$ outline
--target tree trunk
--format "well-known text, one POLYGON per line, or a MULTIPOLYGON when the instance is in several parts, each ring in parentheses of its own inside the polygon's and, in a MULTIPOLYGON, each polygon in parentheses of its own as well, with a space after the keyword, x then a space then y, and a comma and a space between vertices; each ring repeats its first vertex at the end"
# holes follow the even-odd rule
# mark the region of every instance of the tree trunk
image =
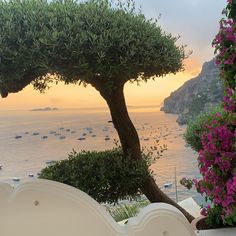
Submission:
MULTIPOLYGON (((141 159, 141 152, 140 141, 136 130, 131 120, 130 119, 125 101, 123 89, 124 88, 124 84, 118 86, 109 93, 100 87, 96 87, 102 96, 106 101, 109 107, 113 123, 118 133, 119 137, 122 147, 124 153, 130 154, 131 158, 136 159, 141 159)), ((150 175, 141 190, 149 200, 151 203, 158 202, 164 202, 172 205, 179 209, 185 216, 188 220, 190 222, 195 218, 192 216, 160 190, 160 189, 156 184, 154 179, 150 175)))

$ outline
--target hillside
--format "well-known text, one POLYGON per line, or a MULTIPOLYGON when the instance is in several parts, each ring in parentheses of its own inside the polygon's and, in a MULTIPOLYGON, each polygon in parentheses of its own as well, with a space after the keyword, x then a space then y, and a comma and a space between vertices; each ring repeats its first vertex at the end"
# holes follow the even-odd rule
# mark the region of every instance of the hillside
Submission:
POLYGON ((178 89, 170 94, 171 95, 164 100, 164 105, 161 110, 162 110, 166 113, 179 114, 177 121, 180 124, 186 124, 200 113, 218 105, 221 101, 223 96, 223 85, 219 77, 219 71, 215 64, 213 60, 204 63, 200 74, 196 77, 185 82, 183 86, 178 89))

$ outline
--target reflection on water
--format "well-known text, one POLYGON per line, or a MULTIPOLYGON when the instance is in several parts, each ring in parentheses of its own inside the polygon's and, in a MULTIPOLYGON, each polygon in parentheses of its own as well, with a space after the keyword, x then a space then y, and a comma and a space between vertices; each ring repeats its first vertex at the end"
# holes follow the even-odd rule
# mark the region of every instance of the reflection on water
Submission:
MULTIPOLYGON (((111 122, 107 122, 111 119, 109 112, 103 109, 91 110, 85 110, 41 111, 36 112, 26 111, 18 111, 0 112, 0 165, 4 166, 0 172, 0 180, 12 181, 13 176, 28 179, 28 175, 32 174, 36 175, 45 166, 48 160, 58 160, 66 158, 68 153, 75 149, 76 151, 83 150, 102 150, 114 147, 114 139, 118 139, 117 134, 111 122)), ((198 175, 196 156, 192 150, 186 146, 182 136, 186 127, 181 127, 175 122, 176 116, 160 112, 156 109, 149 110, 145 109, 130 108, 130 114, 139 134, 142 146, 150 147, 155 144, 155 140, 160 140, 160 143, 168 145, 168 150, 164 152, 164 156, 151 166, 155 174, 155 178, 160 187, 170 196, 175 200, 175 168, 176 174, 178 195, 179 201, 194 194, 179 185, 179 180, 183 177, 194 177, 198 175), (171 188, 163 188, 166 182, 173 183, 171 188)))

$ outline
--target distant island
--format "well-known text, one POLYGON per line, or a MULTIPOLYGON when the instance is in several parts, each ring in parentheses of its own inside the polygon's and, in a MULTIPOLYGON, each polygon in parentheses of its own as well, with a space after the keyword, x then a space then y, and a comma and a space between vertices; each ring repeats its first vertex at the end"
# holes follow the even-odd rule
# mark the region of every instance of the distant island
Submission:
POLYGON ((214 60, 204 63, 200 74, 196 77, 185 82, 183 86, 171 93, 169 97, 164 100, 164 106, 160 109, 166 113, 178 114, 177 122, 181 125, 186 124, 193 119, 202 112, 208 111, 210 109, 219 105, 222 100, 223 96, 223 84, 219 77, 219 70, 215 64, 214 60))
POLYGON ((31 111, 55 111, 60 110, 58 108, 54 107, 50 108, 52 107, 47 107, 43 108, 39 108, 30 110, 31 111))

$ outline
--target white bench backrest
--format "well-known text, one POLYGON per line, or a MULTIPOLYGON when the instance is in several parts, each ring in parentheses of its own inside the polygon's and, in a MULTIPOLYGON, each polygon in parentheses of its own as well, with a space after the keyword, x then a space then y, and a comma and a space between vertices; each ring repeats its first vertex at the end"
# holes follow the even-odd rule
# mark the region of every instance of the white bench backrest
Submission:
POLYGON ((103 207, 86 194, 78 189, 56 182, 44 180, 38 180, 22 184, 15 189, 7 184, 0 184, 0 235, 3 236, 193 236, 195 235, 190 225, 179 210, 167 204, 151 204, 147 207, 143 209, 137 217, 130 219, 127 225, 123 226, 118 225, 103 207))

